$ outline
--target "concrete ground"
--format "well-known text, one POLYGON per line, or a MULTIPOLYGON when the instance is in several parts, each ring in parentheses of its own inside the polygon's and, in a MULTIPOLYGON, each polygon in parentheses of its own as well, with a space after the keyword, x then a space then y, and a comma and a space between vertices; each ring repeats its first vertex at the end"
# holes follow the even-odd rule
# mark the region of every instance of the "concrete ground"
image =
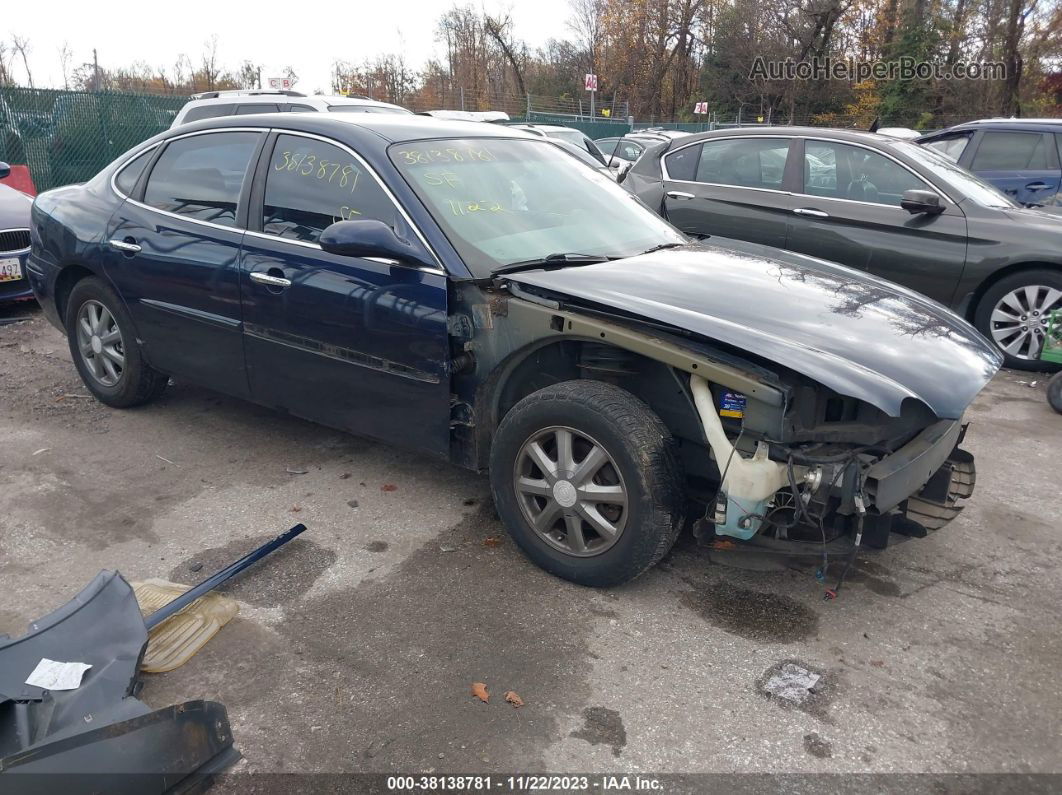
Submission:
POLYGON ((505 772, 1062 772, 1062 634, 1059 630, 1062 419, 1044 401, 1044 377, 1002 372, 972 406, 967 446, 977 457, 979 486, 964 515, 940 533, 862 558, 838 600, 827 604, 809 568, 790 566, 761 571, 721 564, 686 536, 660 566, 623 588, 590 591, 550 577, 524 560, 494 516, 484 477, 178 383, 147 408, 116 412, 89 399, 70 362, 65 339, 25 305, 0 316, 31 315, 23 324, 0 326, 0 633, 21 634, 27 622, 65 602, 99 570, 117 568, 129 579, 160 577, 190 584, 298 521, 310 527, 304 535, 226 589, 241 611, 192 661, 170 673, 145 676, 144 700, 155 707, 195 698, 219 699, 228 708, 244 771, 505 772), (762 694, 763 679, 784 661, 794 661, 824 677, 800 709, 762 694), (489 705, 470 697, 470 684, 487 683, 489 705), (510 689, 527 704, 516 710, 502 699, 510 689))

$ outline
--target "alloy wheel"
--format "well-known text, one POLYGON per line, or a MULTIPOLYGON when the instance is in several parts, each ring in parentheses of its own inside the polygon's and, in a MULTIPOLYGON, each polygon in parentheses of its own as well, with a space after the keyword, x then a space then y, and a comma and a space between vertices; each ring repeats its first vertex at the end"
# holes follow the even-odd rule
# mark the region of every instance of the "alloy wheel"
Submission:
POLYGON ((553 426, 537 432, 523 444, 515 462, 513 484, 521 510, 535 532, 552 547, 575 557, 591 557, 605 552, 618 541, 626 526, 628 514, 628 494, 616 463, 604 447, 587 434, 569 427, 553 426))
POLYGON ((83 361, 93 378, 103 386, 110 387, 117 385, 121 378, 125 367, 124 345, 121 332, 113 315, 100 301, 88 300, 79 309, 77 319, 77 337, 78 347, 83 361))
POLYGON ((1062 308, 1062 290, 1044 285, 1028 285, 1014 290, 1004 295, 994 307, 990 317, 990 328, 993 339, 999 348, 1014 357, 1029 360, 1038 360, 1047 331, 1047 319, 1052 310, 1062 308))

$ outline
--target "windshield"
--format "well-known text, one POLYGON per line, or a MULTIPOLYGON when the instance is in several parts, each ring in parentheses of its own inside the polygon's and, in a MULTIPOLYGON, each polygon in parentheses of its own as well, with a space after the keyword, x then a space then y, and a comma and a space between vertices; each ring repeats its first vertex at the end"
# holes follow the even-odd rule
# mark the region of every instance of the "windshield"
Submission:
POLYGON ((421 141, 391 145, 389 156, 447 235, 475 277, 484 279, 501 266, 565 253, 609 257, 628 257, 662 244, 686 242, 686 238, 604 174, 573 161, 572 157, 548 141, 494 138, 421 141))
POLYGON ((976 203, 986 207, 1001 209, 1015 208, 1019 206, 996 188, 967 171, 945 156, 925 146, 906 141, 896 141, 892 145, 932 173, 936 177, 955 187, 961 195, 955 199, 969 198, 976 203))

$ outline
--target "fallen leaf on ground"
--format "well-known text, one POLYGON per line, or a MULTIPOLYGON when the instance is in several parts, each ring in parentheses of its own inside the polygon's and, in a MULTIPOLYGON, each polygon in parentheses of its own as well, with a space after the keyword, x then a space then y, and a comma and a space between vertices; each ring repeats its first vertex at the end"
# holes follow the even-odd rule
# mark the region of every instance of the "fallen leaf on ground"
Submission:
POLYGON ((518 694, 514 691, 510 690, 505 693, 505 701, 511 704, 516 708, 524 706, 524 702, 518 694))
POLYGON ((351 477, 351 473, 347 472, 340 475, 340 479, 348 479, 351 477))
POLYGON ((883 660, 870 660, 870 665, 874 667, 884 667, 885 663, 883 660))
POLYGON ((387 492, 393 492, 397 490, 397 486, 394 484, 384 484, 381 488, 382 491, 387 492))
POLYGON ((296 513, 300 512, 301 511, 301 507, 297 505, 296 505, 292 507, 291 512, 296 513))
POLYGON ((485 538, 482 542, 484 546, 489 547, 498 547, 502 542, 501 535, 492 535, 485 538))
POLYGON ((471 694, 475 697, 479 698, 483 703, 489 703, 489 695, 486 684, 481 682, 474 682, 471 686, 471 694))

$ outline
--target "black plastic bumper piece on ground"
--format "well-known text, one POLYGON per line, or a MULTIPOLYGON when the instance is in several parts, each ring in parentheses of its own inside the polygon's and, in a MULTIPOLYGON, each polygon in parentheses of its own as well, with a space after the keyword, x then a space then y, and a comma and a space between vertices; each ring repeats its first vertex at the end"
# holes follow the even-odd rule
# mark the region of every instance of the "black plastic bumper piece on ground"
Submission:
POLYGON ((225 708, 217 702, 193 701, 153 711, 137 698, 139 666, 147 647, 148 629, 305 531, 301 523, 203 582, 144 621, 130 584, 117 572, 102 571, 70 602, 31 624, 26 634, 15 639, 0 635, 0 793, 17 795, 43 793, 181 793, 202 791, 210 786, 213 776, 238 760, 225 708), (51 692, 24 682, 42 659, 90 664, 78 689, 51 692))

